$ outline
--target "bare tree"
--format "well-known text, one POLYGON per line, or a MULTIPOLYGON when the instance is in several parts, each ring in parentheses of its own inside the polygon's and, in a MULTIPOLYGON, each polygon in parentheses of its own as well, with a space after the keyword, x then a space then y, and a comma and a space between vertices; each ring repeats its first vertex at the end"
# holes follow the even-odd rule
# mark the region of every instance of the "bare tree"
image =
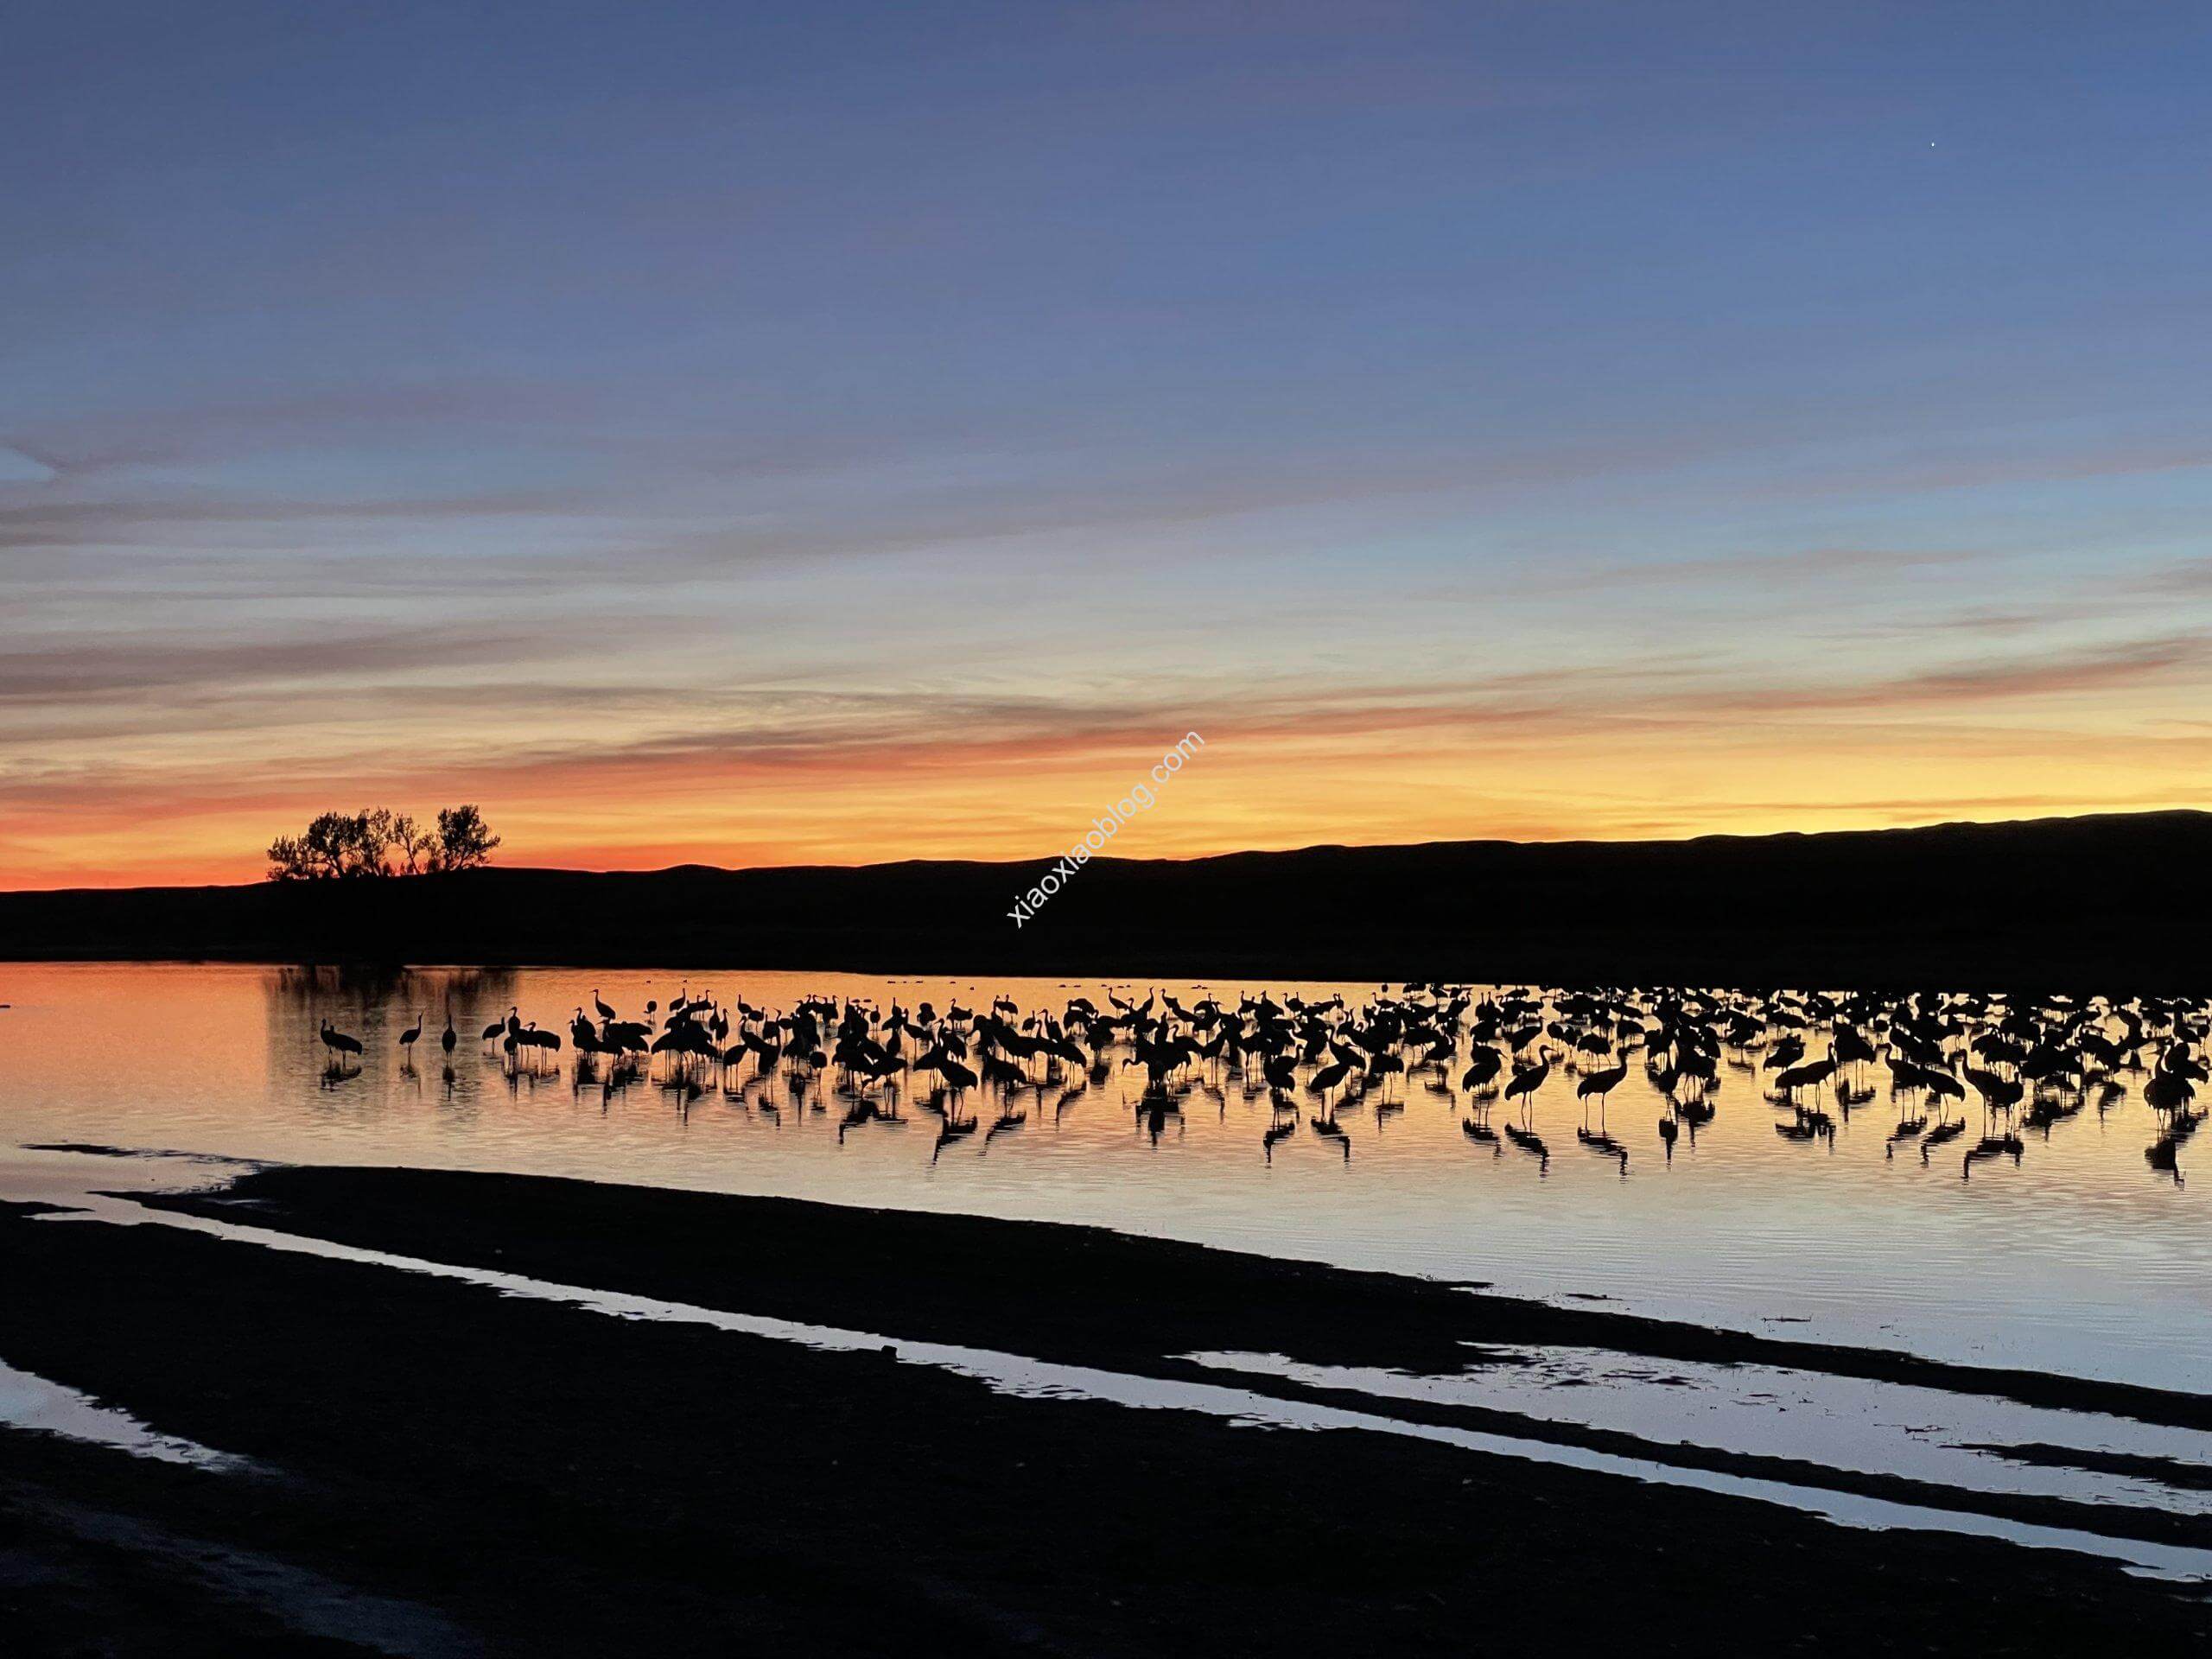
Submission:
POLYGON ((451 871, 478 868, 488 862, 490 855, 500 843, 501 838, 491 833, 477 806, 471 803, 439 810, 435 843, 431 851, 431 868, 451 871))
POLYGON ((279 836, 268 849, 270 880, 354 879, 476 868, 486 862, 500 838, 491 834, 477 807, 467 804, 439 811, 435 832, 418 828, 412 817, 385 808, 365 808, 355 813, 322 812, 298 836, 279 836))

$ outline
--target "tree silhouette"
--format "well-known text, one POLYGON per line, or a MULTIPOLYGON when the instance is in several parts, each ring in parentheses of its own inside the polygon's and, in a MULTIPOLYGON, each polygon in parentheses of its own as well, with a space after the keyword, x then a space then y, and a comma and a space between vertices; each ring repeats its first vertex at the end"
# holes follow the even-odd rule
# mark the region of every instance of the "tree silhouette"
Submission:
POLYGON ((430 849, 431 868, 449 871, 478 868, 488 862, 491 852, 499 845, 501 838, 490 833, 478 807, 471 803, 441 810, 438 815, 436 835, 430 849))
POLYGON ((269 880, 360 879, 471 868, 485 865, 501 838, 492 834, 475 804, 441 810, 435 832, 418 829, 413 817, 385 808, 365 808, 353 814, 332 811, 318 815, 298 836, 280 836, 268 848, 269 880))

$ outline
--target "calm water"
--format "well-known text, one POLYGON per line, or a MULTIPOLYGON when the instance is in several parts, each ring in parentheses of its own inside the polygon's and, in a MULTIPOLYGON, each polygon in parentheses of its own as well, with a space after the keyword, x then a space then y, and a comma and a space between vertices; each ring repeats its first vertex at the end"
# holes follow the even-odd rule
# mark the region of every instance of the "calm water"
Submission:
MULTIPOLYGON (((1887 1097, 1852 1115, 1830 1143, 1784 1141, 1752 1072, 1724 1069, 1718 1116, 1666 1158, 1656 1132, 1660 1099, 1636 1065, 1607 1107, 1606 1125, 1630 1152, 1627 1169, 1576 1144, 1574 1076, 1555 1071, 1535 1100, 1535 1122, 1554 1148, 1548 1171, 1511 1147, 1497 1156, 1461 1133, 1462 1104, 1395 1081, 1404 1109, 1378 1114, 1375 1096, 1344 1115, 1351 1156, 1304 1128, 1262 1156, 1268 1095, 1228 1077, 1217 1096, 1194 1090, 1155 1135, 1134 1115, 1142 1073, 1122 1070, 1054 1113, 1055 1096, 1029 1096, 1023 1125, 936 1148, 935 1119, 909 1107, 906 1125, 864 1124, 840 1141, 837 1109, 761 1110, 710 1090, 686 1109, 658 1088, 577 1089, 565 1048, 557 1070, 518 1076, 474 1034, 510 1007, 556 1032, 596 992, 628 1014, 688 988, 786 1010, 806 995, 980 1007, 1001 993, 1027 1008, 1128 987, 1066 981, 893 980, 827 974, 425 970, 372 982, 261 966, 0 965, 0 1193, 35 1195, 54 1161, 8 1147, 67 1141, 270 1160, 494 1169, 1079 1223, 1351 1265, 1487 1281, 1504 1290, 1777 1334, 1907 1349, 1936 1357, 2202 1389, 2202 1355, 2212 1350, 2212 1222, 2203 1189, 2146 1166, 2153 1118, 2135 1091, 2026 1139, 2024 1159, 1981 1164, 1963 1181, 1956 1143, 1923 1166, 1914 1151, 1886 1160, 1887 1097), (326 1017, 363 1040, 359 1074, 328 1082, 317 1026, 326 1017), (396 1039, 422 1010, 429 1016, 413 1069, 402 1066, 396 1039), (435 1041, 448 1004, 462 1038, 448 1076, 435 1041)), ((1262 990, 1360 1001, 1374 986, 1160 983, 1185 1001, 1262 990)))

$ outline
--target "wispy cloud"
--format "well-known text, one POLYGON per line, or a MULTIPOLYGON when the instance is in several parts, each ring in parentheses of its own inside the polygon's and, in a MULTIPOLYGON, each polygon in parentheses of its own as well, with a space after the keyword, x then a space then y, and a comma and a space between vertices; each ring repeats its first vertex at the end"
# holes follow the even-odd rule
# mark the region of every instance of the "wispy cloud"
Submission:
POLYGON ((1459 833, 1603 834, 1889 821, 1897 814, 2169 797, 2205 775, 2212 607, 2201 234, 2169 205, 2199 188, 2188 147, 2136 143, 2144 111, 2196 107, 2186 21, 2132 34, 2124 73, 2094 27, 2019 31, 1978 58, 1927 8, 1833 18, 1745 8, 1715 42, 1658 8, 1144 1, 1084 9, 970 5, 881 10, 865 51, 831 7, 625 14, 622 51, 575 9, 500 10, 459 33, 388 7, 368 26, 313 7, 278 32, 216 10, 188 31, 106 29, 79 7, 34 8, 0 130, 48 156, 8 194, 0 305, 12 328, 0 454, 0 880, 66 868, 251 869, 270 830, 315 805, 482 795, 518 857, 822 856, 1020 849, 1180 728, 1208 734, 1209 768, 1146 833, 1160 851, 1459 833))
POLYGON ((542 489, 443 498, 389 499, 191 499, 0 502, 0 551, 34 551, 81 547, 138 551, 150 543, 174 545, 207 532, 216 532, 226 544, 235 544, 245 532, 276 545, 295 544, 302 531, 316 524, 349 521, 448 521, 575 512, 577 498, 542 489))
MULTIPOLYGON (((563 642, 535 632, 499 632, 482 626, 413 625, 369 629, 338 627, 234 642, 197 642, 167 634, 84 638, 48 645, 0 647, 0 702, 60 706, 117 697, 132 702, 156 693, 218 690, 235 696, 251 690, 263 694, 329 682, 391 683, 397 677, 427 670, 448 671, 457 659, 481 664, 533 659, 556 652, 563 642)), ((565 643, 572 645, 586 629, 575 624, 565 643)))
POLYGON ((1989 564, 2007 556, 1993 550, 1903 550, 1852 547, 1817 547, 1628 563, 1602 564, 1588 577, 1611 586, 1670 587, 1706 584, 1733 588, 1746 582, 1785 583, 1795 586, 1908 575, 1920 572, 1989 564))

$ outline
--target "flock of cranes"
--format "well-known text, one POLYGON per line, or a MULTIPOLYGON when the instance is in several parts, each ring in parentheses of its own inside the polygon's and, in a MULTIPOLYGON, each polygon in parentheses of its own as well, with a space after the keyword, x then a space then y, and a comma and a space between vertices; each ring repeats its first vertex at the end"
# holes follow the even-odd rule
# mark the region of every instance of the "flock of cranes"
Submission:
MULTIPOLYGON (((1352 1155, 1345 1114, 1370 1110, 1378 1123, 1405 1109, 1413 1088, 1454 1105, 1467 1140, 1502 1158, 1509 1145, 1548 1170, 1552 1148, 1535 1121, 1537 1096, 1555 1071, 1574 1078, 1576 1145, 1627 1170, 1631 1149, 1605 1125, 1608 1098, 1638 1069, 1659 1103, 1656 1138, 1666 1156, 1715 1116, 1726 1078, 1738 1072, 1784 1141, 1834 1145, 1838 1121, 1886 1096, 1897 1116, 1885 1135, 1887 1156, 1917 1149, 1922 1164, 1956 1141, 1962 1178, 1989 1160, 2024 1156, 2024 1130, 2044 1132, 2093 1106, 2101 1115, 2125 1098, 2131 1078, 2156 1120, 2147 1165, 2181 1181, 2178 1152, 2206 1116, 2195 1096, 2206 1078, 2207 1006, 2181 1000, 1705 991, 1667 988, 1553 992, 1410 983, 1350 1001, 1243 995, 1234 1003, 1150 993, 1140 1002, 1106 992, 1107 1009, 1078 995, 1058 1008, 1027 1009, 1002 996, 984 1008, 812 997, 786 1013, 688 993, 627 1020, 594 991, 562 1034, 522 1020, 518 1007, 481 1028, 480 1042, 516 1074, 556 1072, 563 1046, 575 1052, 575 1086, 613 1092, 651 1083, 688 1107, 712 1090, 752 1110, 839 1109, 839 1137, 867 1123, 899 1124, 909 1104, 937 1121, 937 1151, 982 1128, 984 1145, 1049 1109, 1055 1122, 1079 1097, 1129 1070, 1142 1073, 1133 1114, 1154 1141, 1196 1099, 1228 1111, 1230 1089, 1267 1109, 1262 1154, 1302 1129, 1352 1155)), ((322 1020, 334 1080, 357 1070, 362 1044, 322 1020)), ((437 1039, 449 1072, 460 1038, 448 1013, 437 1039)), ((406 1068, 425 1027, 421 1013, 397 1041, 406 1068)))

